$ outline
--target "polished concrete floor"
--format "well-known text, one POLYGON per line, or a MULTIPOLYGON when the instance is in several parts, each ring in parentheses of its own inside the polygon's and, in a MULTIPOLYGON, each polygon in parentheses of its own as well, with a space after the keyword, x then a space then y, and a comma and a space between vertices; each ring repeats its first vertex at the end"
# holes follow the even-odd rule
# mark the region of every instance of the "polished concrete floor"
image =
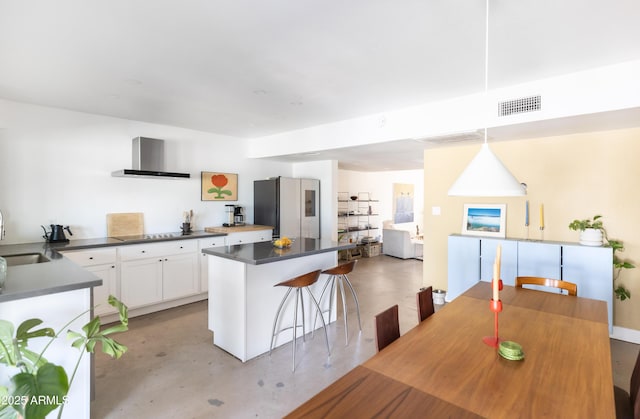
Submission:
MULTIPOLYGON (((96 355, 96 398, 91 407, 93 418, 214 418, 281 417, 375 353, 373 316, 394 304, 400 305, 401 334, 417 324, 415 293, 422 285, 422 261, 402 260, 383 255, 359 260, 353 273, 349 276, 358 294, 361 306, 362 332, 358 332, 353 302, 349 300, 349 345, 345 347, 342 317, 328 327, 332 357, 328 357, 321 333, 303 343, 299 338, 295 373, 291 372, 291 345, 287 344, 267 354, 244 363, 212 345, 212 334, 207 328, 207 305, 202 302, 131 319, 129 331, 118 336, 117 340, 129 347, 129 351, 119 360, 113 360, 100 353, 96 355)), ((638 345, 611 340, 612 360, 615 384, 628 390, 630 375, 639 349, 638 345)))

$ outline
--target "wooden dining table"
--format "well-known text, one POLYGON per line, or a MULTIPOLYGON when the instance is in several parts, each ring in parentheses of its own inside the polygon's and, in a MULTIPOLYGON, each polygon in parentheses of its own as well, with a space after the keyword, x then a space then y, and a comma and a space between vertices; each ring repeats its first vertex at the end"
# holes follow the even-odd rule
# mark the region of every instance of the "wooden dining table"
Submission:
POLYGON ((542 418, 615 418, 615 410, 606 303, 602 301, 505 286, 500 293, 503 309, 499 314, 499 340, 515 341, 523 347, 524 359, 517 361, 508 360, 499 355, 498 349, 482 342, 484 336, 494 336, 494 313, 490 310, 491 284, 480 282, 368 360, 354 369, 290 413, 287 418, 363 417, 542 418))

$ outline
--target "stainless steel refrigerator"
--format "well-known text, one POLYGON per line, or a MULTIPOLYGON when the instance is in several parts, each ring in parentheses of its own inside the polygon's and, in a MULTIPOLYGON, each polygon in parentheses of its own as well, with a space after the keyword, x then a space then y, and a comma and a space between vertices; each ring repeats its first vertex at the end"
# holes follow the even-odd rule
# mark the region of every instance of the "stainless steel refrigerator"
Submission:
POLYGON ((273 237, 299 237, 320 238, 320 181, 316 179, 307 179, 280 177, 254 181, 254 224, 274 227, 273 237))

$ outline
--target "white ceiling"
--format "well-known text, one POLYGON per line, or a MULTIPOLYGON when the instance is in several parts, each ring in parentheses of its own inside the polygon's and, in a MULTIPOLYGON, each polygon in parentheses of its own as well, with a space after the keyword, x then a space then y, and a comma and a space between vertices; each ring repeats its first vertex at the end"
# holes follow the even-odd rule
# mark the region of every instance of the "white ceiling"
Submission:
MULTIPOLYGON (((483 91, 484 83, 485 2, 481 0, 356 0, 345 1, 281 0, 194 0, 183 2, 172 0, 34 0, 28 1, 0 0, 0 98, 154 123, 172 125, 240 137, 258 137, 483 91)), ((491 0, 490 16, 489 87, 495 88, 640 58, 640 0, 491 0)), ((414 156, 423 145, 411 139, 366 149, 370 164, 379 167, 375 156, 385 156, 386 162, 414 156), (401 152, 394 160, 388 153, 401 152)), ((362 157, 364 149, 342 150, 338 158, 346 169, 359 167, 350 150, 362 157)))

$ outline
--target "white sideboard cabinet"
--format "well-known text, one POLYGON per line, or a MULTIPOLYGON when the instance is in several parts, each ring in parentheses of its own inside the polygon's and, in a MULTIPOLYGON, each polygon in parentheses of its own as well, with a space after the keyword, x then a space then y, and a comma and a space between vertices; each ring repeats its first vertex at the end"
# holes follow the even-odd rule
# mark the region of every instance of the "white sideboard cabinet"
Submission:
POLYGON ((537 276, 565 280, 577 284, 579 297, 602 300, 607 302, 610 332, 613 325, 613 253, 610 247, 594 247, 584 246, 576 243, 532 241, 528 240, 488 238, 473 236, 451 235, 448 239, 448 279, 447 300, 453 300, 479 281, 490 281, 493 273, 493 265, 498 244, 502 246, 501 278, 505 285, 515 285, 515 276, 537 276))

